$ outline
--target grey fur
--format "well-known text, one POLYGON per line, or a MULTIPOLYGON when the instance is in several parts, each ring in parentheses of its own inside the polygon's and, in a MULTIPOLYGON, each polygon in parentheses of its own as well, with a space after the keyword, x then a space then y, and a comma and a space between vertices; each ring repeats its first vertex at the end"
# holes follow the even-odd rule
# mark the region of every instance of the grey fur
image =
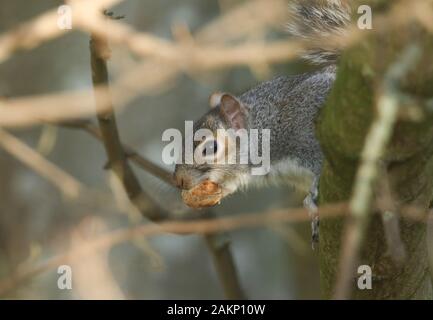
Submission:
MULTIPOLYGON (((313 239, 317 241, 318 231, 317 198, 317 185, 320 175, 323 157, 319 143, 315 136, 314 122, 319 111, 331 89, 336 76, 336 68, 335 61, 339 54, 339 50, 318 46, 307 52, 305 57, 312 62, 329 65, 317 71, 295 76, 282 76, 260 84, 236 98, 230 95, 227 106, 222 99, 218 105, 218 99, 212 99, 212 104, 216 106, 194 123, 194 132, 202 127, 216 132, 218 128, 231 129, 231 123, 227 116, 227 110, 233 109, 233 100, 238 107, 235 125, 245 125, 247 129, 270 129, 270 148, 271 170, 265 177, 251 175, 252 164, 177 164, 174 174, 179 186, 184 189, 189 189, 208 179, 217 183, 221 188, 224 197, 242 188, 257 183, 286 181, 308 193, 305 203, 312 215, 313 239), (239 121, 240 113, 243 118, 239 121)), ((327 36, 342 33, 350 20, 350 9, 344 0, 293 0, 290 6, 291 20, 288 26, 289 32, 296 37, 310 41, 320 46, 320 40, 327 36)), ((240 151, 238 146, 236 151, 238 156, 240 151)))
MULTIPOLYGON (((319 178, 323 158, 319 143, 315 137, 314 126, 314 119, 327 96, 335 79, 336 66, 328 66, 318 71, 296 76, 282 76, 263 83, 241 95, 238 99, 248 112, 247 129, 270 129, 270 146, 271 172, 266 176, 250 176, 251 165, 233 164, 181 164, 176 166, 175 176, 183 179, 184 189, 189 189, 204 180, 209 179, 219 184, 227 196, 240 188, 256 183, 286 181, 303 190, 308 192, 312 181, 319 178)), ((204 127, 215 132, 219 128, 230 129, 230 126, 220 112, 220 107, 215 107, 194 123, 194 131, 204 127)))
POLYGON ((307 168, 316 175, 320 174, 321 160, 321 153, 319 143, 315 138, 314 127, 314 120, 320 107, 322 106, 335 78, 336 66, 330 66, 315 72, 291 77, 282 76, 263 83, 240 96, 240 101, 247 107, 250 112, 249 124, 250 128, 271 130, 271 158, 272 164, 285 160, 289 157, 303 167, 307 168))
POLYGON ((341 35, 346 32, 351 20, 351 10, 346 0, 294 0, 289 3, 289 20, 287 27, 288 32, 296 38, 305 40, 310 49, 303 55, 304 59, 315 64, 324 64, 335 63, 340 53, 340 49, 335 47, 324 45, 327 43, 326 39, 334 35, 341 35))

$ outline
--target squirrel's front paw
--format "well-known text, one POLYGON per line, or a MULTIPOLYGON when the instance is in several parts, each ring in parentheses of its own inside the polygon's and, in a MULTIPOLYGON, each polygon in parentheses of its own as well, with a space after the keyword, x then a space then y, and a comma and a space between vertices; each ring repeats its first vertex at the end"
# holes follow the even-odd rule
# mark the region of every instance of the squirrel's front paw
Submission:
POLYGON ((307 197, 305 198, 303 203, 304 207, 308 210, 310 218, 311 218, 312 238, 312 247, 314 251, 317 247, 319 240, 319 220, 318 209, 316 203, 316 198, 313 193, 309 193, 307 197))
POLYGON ((312 249, 314 250, 318 247, 319 239, 319 224, 320 222, 319 217, 317 214, 316 216, 312 218, 311 224, 312 230, 312 249))

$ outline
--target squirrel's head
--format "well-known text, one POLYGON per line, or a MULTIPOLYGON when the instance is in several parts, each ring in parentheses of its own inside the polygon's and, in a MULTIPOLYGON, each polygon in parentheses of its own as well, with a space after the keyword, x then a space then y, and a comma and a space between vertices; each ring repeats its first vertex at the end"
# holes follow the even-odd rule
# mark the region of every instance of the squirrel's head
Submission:
POLYGON ((237 134, 248 127, 248 110, 235 96, 225 93, 215 93, 210 98, 211 110, 193 124, 193 137, 189 137, 193 144, 189 148, 184 144, 182 153, 185 157, 181 164, 175 165, 174 178, 176 184, 182 191, 183 200, 187 205, 198 208, 216 205, 221 199, 234 192, 245 183, 249 176, 249 168, 248 163, 240 161, 243 150, 237 134), (192 156, 190 162, 185 161, 187 156, 192 150, 192 156))

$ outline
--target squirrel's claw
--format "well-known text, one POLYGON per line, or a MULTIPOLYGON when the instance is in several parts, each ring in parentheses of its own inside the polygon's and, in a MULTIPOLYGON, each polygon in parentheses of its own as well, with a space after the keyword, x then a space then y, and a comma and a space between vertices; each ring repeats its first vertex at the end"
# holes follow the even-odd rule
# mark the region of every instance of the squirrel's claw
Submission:
POLYGON ((316 215, 316 216, 312 218, 311 224, 312 230, 312 248, 314 251, 317 247, 319 242, 319 225, 320 221, 318 215, 316 215))
POLYGON ((311 190, 303 202, 304 207, 308 210, 311 219, 312 237, 312 246, 313 250, 315 250, 318 244, 319 240, 319 219, 317 203, 318 194, 317 181, 316 179, 313 183, 311 190))

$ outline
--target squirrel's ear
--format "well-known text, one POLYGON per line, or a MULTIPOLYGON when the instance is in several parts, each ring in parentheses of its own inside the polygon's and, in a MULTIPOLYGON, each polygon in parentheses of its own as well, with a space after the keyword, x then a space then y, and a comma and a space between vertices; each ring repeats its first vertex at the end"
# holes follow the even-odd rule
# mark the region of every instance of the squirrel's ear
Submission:
POLYGON ((229 94, 224 94, 221 96, 220 103, 221 113, 225 118, 232 128, 237 129, 235 130, 246 128, 246 110, 239 100, 235 97, 229 94))
POLYGON ((209 98, 209 104, 211 108, 214 108, 220 105, 221 103, 221 99, 224 94, 225 93, 219 92, 214 92, 209 98))

